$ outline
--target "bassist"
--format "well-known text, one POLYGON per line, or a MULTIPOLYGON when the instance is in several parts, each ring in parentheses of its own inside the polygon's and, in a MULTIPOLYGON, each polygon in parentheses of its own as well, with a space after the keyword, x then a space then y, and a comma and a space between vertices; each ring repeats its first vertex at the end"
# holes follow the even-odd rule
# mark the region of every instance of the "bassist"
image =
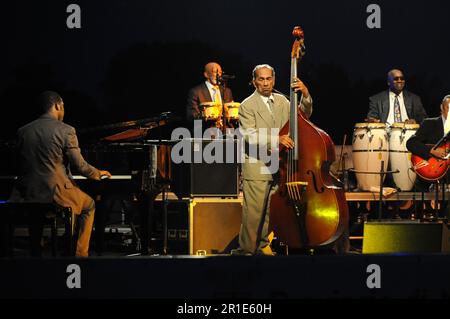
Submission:
MULTIPOLYGON (((242 223, 239 238, 240 248, 232 254, 261 254, 268 255, 272 254, 268 239, 269 217, 268 208, 270 195, 277 189, 272 183, 273 178, 268 169, 264 170, 266 164, 246 153, 242 168, 244 181, 243 194, 244 194, 242 223)), ((239 110, 240 129, 244 132, 253 132, 249 135, 244 135, 247 144, 252 140, 251 135, 257 135, 262 129, 281 128, 289 119, 289 101, 283 96, 273 92, 275 81, 275 71, 269 64, 263 64, 255 67, 253 71, 253 78, 252 82, 256 91, 242 103, 239 110)), ((302 92, 304 97, 299 107, 310 116, 312 109, 312 99, 306 87, 301 80, 296 79, 291 88, 296 92, 302 92)), ((283 146, 289 148, 293 147, 293 140, 286 135, 280 136, 279 143, 283 146)), ((258 145, 259 148, 265 145, 258 145)))

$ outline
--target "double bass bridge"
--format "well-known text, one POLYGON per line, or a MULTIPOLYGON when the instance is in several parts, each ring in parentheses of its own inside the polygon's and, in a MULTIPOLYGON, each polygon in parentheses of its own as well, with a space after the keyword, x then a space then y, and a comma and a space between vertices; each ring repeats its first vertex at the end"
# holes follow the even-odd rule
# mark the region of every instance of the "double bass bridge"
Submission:
POLYGON ((294 181, 296 182, 287 182, 286 185, 287 190, 289 197, 294 203, 301 202, 305 191, 308 184, 308 182, 294 181))

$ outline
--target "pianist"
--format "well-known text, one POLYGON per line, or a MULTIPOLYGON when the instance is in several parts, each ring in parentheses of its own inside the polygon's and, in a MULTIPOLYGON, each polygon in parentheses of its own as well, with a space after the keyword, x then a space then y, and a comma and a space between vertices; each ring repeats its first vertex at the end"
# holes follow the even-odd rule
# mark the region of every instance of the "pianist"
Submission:
MULTIPOLYGON (((56 92, 46 91, 39 96, 38 103, 43 113, 38 119, 20 128, 17 133, 17 149, 19 165, 19 176, 11 194, 10 201, 15 202, 56 203, 62 206, 70 207, 77 216, 79 228, 76 249, 76 256, 87 257, 94 216, 95 206, 94 200, 78 188, 71 178, 70 166, 74 167, 85 177, 98 180, 105 176, 110 178, 111 174, 107 171, 99 170, 87 163, 81 155, 75 129, 63 122, 64 112, 64 104, 62 99, 56 92)), ((38 238, 31 238, 40 241, 41 233, 38 238)))

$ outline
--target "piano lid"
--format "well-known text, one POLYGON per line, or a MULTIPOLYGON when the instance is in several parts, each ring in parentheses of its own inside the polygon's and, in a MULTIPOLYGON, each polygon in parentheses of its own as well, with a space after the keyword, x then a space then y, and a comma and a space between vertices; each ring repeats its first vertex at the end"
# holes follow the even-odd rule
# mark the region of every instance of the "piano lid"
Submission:
POLYGON ((156 128, 161 127, 169 123, 181 120, 181 118, 173 115, 171 112, 164 112, 155 117, 131 121, 122 122, 80 129, 78 133, 81 139, 89 139, 87 136, 97 140, 110 142, 127 141, 141 139, 147 137, 149 131, 156 128))

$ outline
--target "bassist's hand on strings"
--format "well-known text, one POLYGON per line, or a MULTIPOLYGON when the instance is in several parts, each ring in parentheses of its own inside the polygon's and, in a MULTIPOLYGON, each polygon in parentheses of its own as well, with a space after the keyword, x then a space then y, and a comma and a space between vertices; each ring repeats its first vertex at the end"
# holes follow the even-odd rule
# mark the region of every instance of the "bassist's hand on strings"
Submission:
POLYGON ((291 86, 294 90, 296 92, 301 91, 302 94, 304 98, 308 98, 309 94, 309 92, 307 88, 304 84, 299 78, 295 77, 291 86))
POLYGON ((283 135, 279 137, 279 144, 289 149, 295 148, 294 147, 294 141, 288 136, 290 135, 283 135))

